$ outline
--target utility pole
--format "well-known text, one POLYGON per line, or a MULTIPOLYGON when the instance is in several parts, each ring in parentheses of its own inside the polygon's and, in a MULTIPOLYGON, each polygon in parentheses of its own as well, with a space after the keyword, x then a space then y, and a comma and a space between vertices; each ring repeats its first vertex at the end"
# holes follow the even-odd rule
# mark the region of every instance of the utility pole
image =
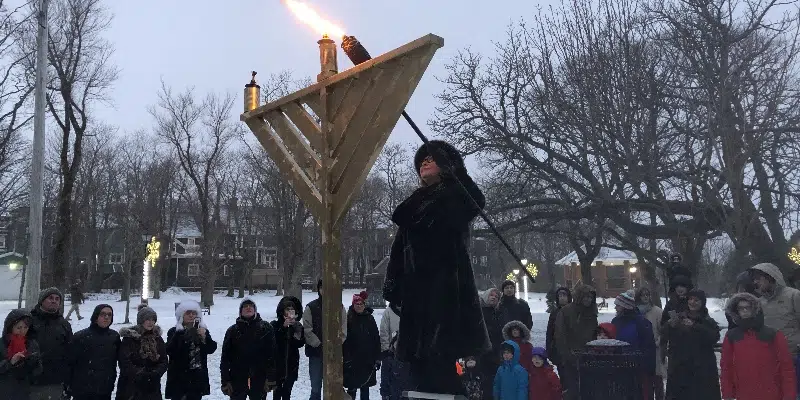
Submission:
POLYGON ((30 210, 28 227, 29 233, 29 256, 26 271, 26 308, 31 309, 37 304, 40 290, 42 254, 43 206, 43 179, 45 140, 45 117, 46 109, 45 86, 48 63, 48 22, 47 13, 50 0, 41 0, 37 14, 38 31, 37 36, 36 71, 35 89, 34 132, 30 187, 30 210))

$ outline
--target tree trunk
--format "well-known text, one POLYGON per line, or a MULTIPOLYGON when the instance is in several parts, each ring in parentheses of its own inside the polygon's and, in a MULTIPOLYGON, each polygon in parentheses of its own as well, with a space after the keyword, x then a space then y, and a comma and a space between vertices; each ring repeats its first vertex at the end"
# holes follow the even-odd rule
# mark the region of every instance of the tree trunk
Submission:
POLYGON ((233 266, 232 265, 228 267, 231 271, 231 275, 228 278, 228 291, 226 295, 226 297, 234 297, 235 293, 235 291, 236 271, 233 270, 233 266))
POLYGON ((58 222, 56 230, 56 239, 52 255, 53 276, 52 274, 53 286, 60 287, 65 290, 63 286, 67 281, 67 269, 71 269, 71 255, 72 223, 72 201, 71 199, 74 186, 74 176, 67 174, 63 176, 63 184, 59 194, 58 205, 58 222))
POLYGON ((593 259, 588 260, 580 259, 580 265, 581 279, 584 285, 588 285, 593 286, 592 267, 592 263, 593 259))

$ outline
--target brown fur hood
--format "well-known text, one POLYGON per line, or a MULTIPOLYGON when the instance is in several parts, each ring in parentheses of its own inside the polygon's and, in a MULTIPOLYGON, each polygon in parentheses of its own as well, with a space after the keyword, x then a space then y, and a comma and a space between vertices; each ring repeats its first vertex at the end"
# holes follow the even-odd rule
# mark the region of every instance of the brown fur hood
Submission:
MULTIPOLYGON (((139 340, 144 332, 144 327, 137 325, 135 326, 127 327, 119 329, 119 334, 121 338, 130 338, 135 340, 139 340)), ((153 328, 153 332, 156 336, 161 337, 163 332, 161 328, 157 325, 153 328)))
POLYGON ((753 316, 756 317, 762 314, 762 311, 760 301, 757 297, 749 293, 743 292, 745 293, 738 293, 732 296, 727 302, 725 308, 725 313, 734 323, 738 324, 741 322, 741 318, 739 317, 737 307, 739 302, 746 301, 750 303, 753 310, 753 316))
POLYGON ((520 329, 521 335, 522 340, 527 341, 531 341, 531 334, 529 329, 522 322, 518 321, 511 321, 504 326, 502 330, 504 340, 512 340, 511 333, 512 329, 516 328, 520 329))

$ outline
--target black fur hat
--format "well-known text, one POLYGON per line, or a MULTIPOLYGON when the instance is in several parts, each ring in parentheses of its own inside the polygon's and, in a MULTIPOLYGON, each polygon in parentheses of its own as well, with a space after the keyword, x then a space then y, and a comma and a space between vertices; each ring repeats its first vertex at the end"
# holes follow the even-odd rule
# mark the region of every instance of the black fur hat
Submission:
POLYGON ((449 143, 439 140, 432 140, 427 144, 423 144, 417 151, 414 157, 414 165, 418 175, 421 166, 424 159, 430 156, 429 146, 433 148, 433 151, 442 151, 452 164, 454 170, 465 169, 464 159, 459 151, 449 143))

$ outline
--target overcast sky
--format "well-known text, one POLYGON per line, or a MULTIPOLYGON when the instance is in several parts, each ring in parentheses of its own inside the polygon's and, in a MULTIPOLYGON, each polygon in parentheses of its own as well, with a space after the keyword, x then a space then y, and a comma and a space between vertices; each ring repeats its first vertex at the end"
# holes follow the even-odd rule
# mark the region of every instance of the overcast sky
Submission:
MULTIPOLYGON (((113 108, 102 107, 99 117, 127 132, 152 126, 147 107, 155 102, 161 79, 178 90, 192 85, 199 91, 235 92, 238 105, 242 104, 242 88, 249 80, 251 70, 257 70, 261 78, 285 70, 292 70, 297 78, 314 77, 319 71, 318 34, 295 19, 279 0, 178 1, 174 0, 116 0, 105 2, 115 18, 107 36, 116 49, 113 60, 122 73, 113 90, 113 108)), ((493 52, 493 41, 503 41, 509 23, 533 16, 541 2, 521 0, 464 1, 448 0, 404 0, 400 1, 366 0, 307 0, 308 4, 358 38, 374 56, 393 49, 429 33, 437 34, 445 39, 445 47, 438 51, 408 106, 409 112, 421 126, 432 116, 436 101, 435 97, 444 87, 436 80, 445 76, 445 66, 459 50, 468 47, 488 55, 493 52)), ((418 139, 404 122, 397 125, 391 140, 417 143, 418 139)), ((340 52, 340 71, 350 67, 350 61, 340 52)))

